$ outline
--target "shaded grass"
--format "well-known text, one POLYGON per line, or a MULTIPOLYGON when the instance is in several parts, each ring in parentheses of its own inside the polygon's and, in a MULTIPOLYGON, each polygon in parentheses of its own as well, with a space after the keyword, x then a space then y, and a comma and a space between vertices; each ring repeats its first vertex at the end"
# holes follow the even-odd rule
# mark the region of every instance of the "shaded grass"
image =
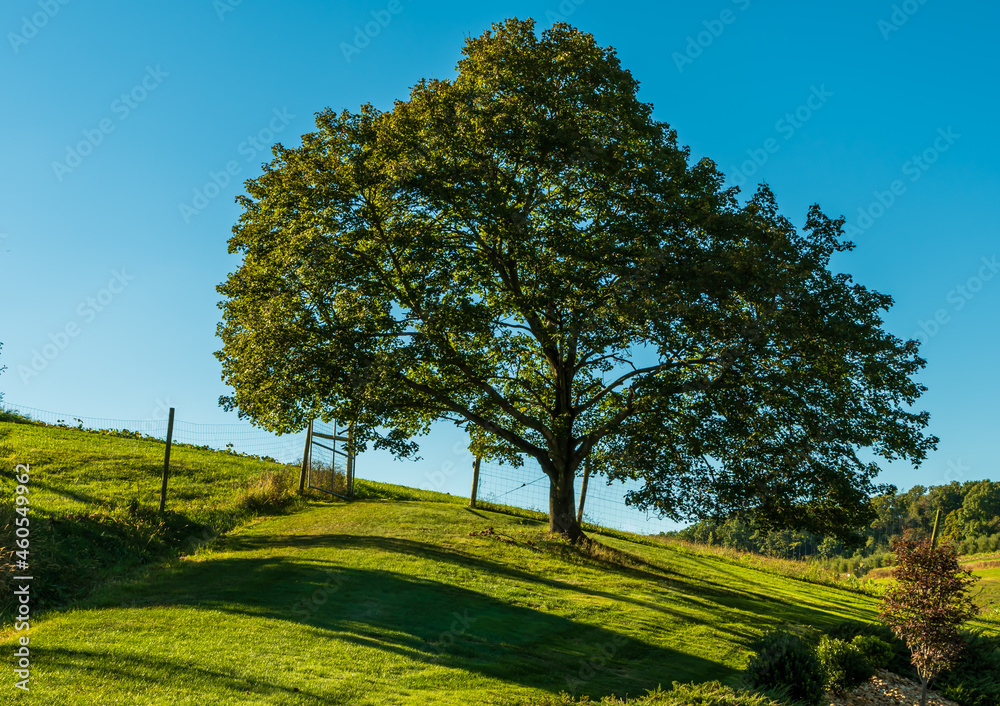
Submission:
MULTIPOLYGON (((459 502, 391 501, 383 498, 350 503, 311 503, 300 513, 259 520, 182 559, 146 569, 138 581, 115 581, 99 589, 86 604, 37 623, 32 639, 46 646, 35 687, 58 703, 377 704, 531 703, 566 692, 574 696, 640 696, 662 684, 720 679, 733 685, 748 656, 748 645, 766 630, 786 623, 829 626, 847 617, 871 620, 875 603, 866 596, 777 577, 715 557, 606 537, 601 546, 577 547, 548 536, 538 520, 463 507, 459 502)), ((382 487, 377 494, 407 493, 382 487)))
POLYGON ((35 424, 0 422, 0 542, 0 603, 3 624, 12 620, 12 566, 15 482, 15 467, 20 463, 29 465, 30 535, 29 568, 46 578, 34 587, 33 609, 41 611, 82 599, 101 582, 123 576, 140 566, 188 551, 263 514, 286 511, 296 503, 290 491, 296 470, 270 461, 185 447, 172 449, 167 512, 158 513, 165 443, 143 438, 35 424))
MULTIPOLYGON (((32 463, 33 548, 55 547, 47 564, 42 553, 32 568, 49 606, 74 604, 32 622, 31 641, 36 647, 32 692, 45 703, 72 704, 473 704, 571 703, 569 699, 637 697, 675 681, 736 683, 753 641, 765 631, 785 624, 829 628, 846 619, 873 621, 876 607, 872 597, 783 576, 773 567, 752 566, 739 558, 588 526, 598 542, 574 546, 546 534, 546 517, 527 511, 499 513, 499 505, 469 509, 464 498, 358 480, 356 502, 287 500, 295 470, 258 460, 185 448, 171 484, 185 500, 184 512, 154 513, 145 493, 160 480, 151 469, 163 444, 49 428, 42 434, 0 427, 0 464, 32 463), (91 469, 111 456, 120 467, 104 475, 91 469)), ((645 703, 698 703, 695 691, 649 696, 645 703)), ((712 697, 753 704, 753 696, 731 694, 720 685, 712 697)), ((0 631, 0 651, 13 649, 15 633, 0 631)))

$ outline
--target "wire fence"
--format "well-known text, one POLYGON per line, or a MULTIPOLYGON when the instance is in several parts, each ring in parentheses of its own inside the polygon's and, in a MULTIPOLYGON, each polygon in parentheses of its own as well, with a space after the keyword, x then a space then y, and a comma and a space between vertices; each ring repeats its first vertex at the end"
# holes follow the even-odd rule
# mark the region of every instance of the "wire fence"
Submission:
MULTIPOLYGON (((245 424, 203 424, 188 422, 175 418, 172 439, 174 445, 184 444, 199 448, 227 451, 244 455, 274 460, 280 463, 296 463, 301 460, 305 441, 305 432, 277 436, 267 431, 245 424)), ((110 434, 109 449, 112 453, 126 453, 142 439, 167 440, 168 417, 127 420, 66 414, 3 402, 2 408, 49 425, 106 432, 110 434)))
MULTIPOLYGON (((279 436, 244 423, 222 424, 199 424, 174 418, 173 445, 183 444, 273 460, 286 464, 301 463, 306 437, 306 431, 279 436)), ((95 460, 111 462, 115 459, 139 455, 138 446, 143 440, 155 439, 165 442, 168 424, 167 417, 128 420, 63 414, 4 402, 2 408, 50 425, 100 431, 110 434, 107 459, 95 460)), ((675 523, 627 505, 624 499, 628 490, 637 488, 638 482, 611 482, 598 473, 591 473, 585 498, 583 518, 584 522, 639 534, 653 534, 678 528, 675 523)), ((522 467, 486 462, 481 464, 478 494, 479 500, 548 513, 549 480, 534 458, 526 458, 522 467)), ((326 446, 332 442, 321 440, 311 445, 309 485, 337 493, 344 492, 345 463, 326 446)), ((315 420, 314 432, 334 436, 344 432, 344 427, 315 420)), ((577 478, 577 504, 579 504, 581 478, 577 478)))
MULTIPOLYGON (((583 522, 638 534, 655 534, 677 529, 677 523, 661 518, 655 513, 644 512, 625 503, 626 491, 639 489, 639 481, 620 482, 608 480, 592 470, 584 499, 583 522)), ((517 467, 490 462, 482 462, 480 469, 478 498, 484 501, 548 513, 549 505, 549 480, 535 459, 525 457, 523 466, 517 467)), ((579 508, 581 476, 576 482, 577 504, 579 508)))

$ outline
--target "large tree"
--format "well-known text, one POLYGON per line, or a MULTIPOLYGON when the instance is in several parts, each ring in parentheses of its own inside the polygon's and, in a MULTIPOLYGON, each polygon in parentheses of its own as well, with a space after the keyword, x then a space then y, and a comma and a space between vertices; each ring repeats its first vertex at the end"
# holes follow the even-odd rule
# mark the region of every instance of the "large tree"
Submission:
POLYGON ((742 204, 710 159, 693 162, 668 125, 652 119, 652 107, 637 100, 638 85, 610 48, 601 48, 590 35, 560 23, 538 35, 532 21, 510 20, 467 42, 454 79, 421 81, 388 111, 364 105, 358 113, 323 111, 299 148, 278 146, 260 178, 250 180, 229 248, 243 263, 220 288, 223 379, 236 391, 221 402, 279 433, 301 429, 312 416, 355 421, 358 448, 371 444, 407 456, 434 420, 450 420, 469 430, 476 453, 513 460, 533 456, 550 479, 550 528, 575 540, 582 535, 574 513, 574 479, 585 458, 593 453, 606 477, 645 479, 630 501, 678 519, 752 512, 766 521, 844 535, 871 513, 866 500, 879 467, 858 457, 859 450, 919 463, 936 439, 922 435, 928 415, 909 409, 924 389, 911 379, 923 364, 915 344, 885 333, 880 316, 892 300, 829 270, 830 255, 852 247, 842 236, 843 219, 830 219, 813 205, 800 232, 782 215, 766 186, 742 204))

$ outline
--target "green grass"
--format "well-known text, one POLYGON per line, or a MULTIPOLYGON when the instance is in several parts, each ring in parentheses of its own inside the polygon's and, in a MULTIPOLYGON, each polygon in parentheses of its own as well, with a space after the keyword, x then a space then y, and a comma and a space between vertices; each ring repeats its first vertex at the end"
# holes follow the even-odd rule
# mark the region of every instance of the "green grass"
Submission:
MULTIPOLYGON (((32 463, 32 507, 52 534, 32 534, 33 550, 48 541, 73 542, 103 560, 95 590, 77 593, 69 607, 44 612, 32 622, 32 704, 568 704, 561 691, 576 697, 636 697, 673 682, 736 681, 749 656, 748 645, 765 630, 785 623, 828 628, 844 620, 874 620, 876 602, 869 596, 778 575, 773 567, 756 568, 729 557, 616 532, 598 536, 600 543, 578 548, 547 536, 538 515, 467 508, 464 499, 378 483, 359 482, 359 500, 348 504, 302 500, 271 517, 247 508, 247 485, 274 465, 226 454, 179 449, 173 483, 177 526, 227 526, 229 533, 180 557, 185 534, 168 528, 150 535, 156 516, 127 510, 134 499, 147 508, 158 487, 158 444, 117 439, 79 431, 1 424, 0 463, 32 463), (156 536, 162 546, 141 561, 107 552, 113 548, 132 550, 156 536), (131 522, 134 535, 114 533, 131 522), (87 514, 99 519, 66 520, 87 514)), ((33 567, 38 588, 65 580, 63 566, 33 567)), ((673 691, 642 703, 723 703, 673 691)), ((0 654, 12 655, 18 635, 9 626, 0 632, 0 654)), ((13 677, 0 686, 4 702, 13 701, 13 677)), ((0 492, 11 497, 10 467, 5 470, 0 492)))
MULTIPOLYGON (((3 462, 28 463, 33 470, 31 485, 32 507, 50 513, 90 512, 97 508, 116 508, 133 502, 146 507, 158 506, 165 444, 154 440, 129 438, 70 428, 0 422, 0 439, 6 442, 6 453, 0 452, 3 462)), ((168 509, 179 510, 196 522, 210 523, 229 513, 239 492, 248 481, 280 466, 272 462, 232 454, 213 452, 176 445, 171 449, 171 469, 168 488, 168 509)), ((0 489, 8 498, 14 482, 8 473, 0 481, 0 489)))
MULTIPOLYGON (((186 559, 149 569, 139 581, 106 585, 86 606, 50 616, 33 627, 32 642, 42 645, 35 688, 58 703, 147 704, 335 703, 354 704, 517 703, 566 690, 581 695, 635 695, 674 681, 731 680, 745 664, 747 644, 766 629, 784 622, 828 626, 848 618, 873 618, 874 601, 864 596, 773 576, 720 559, 609 538, 593 555, 546 537, 536 521, 484 511, 472 511, 455 502, 372 500, 343 505, 313 505, 294 515, 257 521, 186 559)), ((12 649, 9 636, 0 649, 12 649)))
MULTIPOLYGON (((30 567, 48 578, 36 588, 35 607, 41 609, 63 605, 84 597, 103 580, 125 575, 139 566, 177 555, 247 522, 259 514, 289 509, 293 502, 286 490, 293 482, 296 470, 263 460, 179 446, 172 450, 166 514, 157 513, 165 447, 163 442, 46 425, 0 422, 0 524, 6 549, 0 557, 0 565, 9 561, 14 514, 15 466, 28 464, 31 534, 30 567)), ((0 607, 4 623, 11 622, 12 586, 5 573, 0 573, 0 607)))
POLYGON ((987 612, 992 613, 1000 622, 1000 567, 995 568, 973 570, 973 574, 981 579, 972 590, 976 593, 977 601, 987 612))

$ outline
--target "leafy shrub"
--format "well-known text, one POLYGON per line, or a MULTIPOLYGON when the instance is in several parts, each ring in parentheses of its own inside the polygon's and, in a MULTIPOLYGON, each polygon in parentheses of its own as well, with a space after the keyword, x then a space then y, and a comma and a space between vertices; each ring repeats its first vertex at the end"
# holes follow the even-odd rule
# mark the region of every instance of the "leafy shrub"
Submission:
POLYGON ((966 647, 957 665, 938 679, 937 688, 940 694, 964 706, 995 706, 1000 703, 1000 636, 981 633, 966 634, 966 647))
POLYGON ((564 692, 554 697, 543 697, 539 699, 500 701, 499 704, 514 706, 564 706, 580 704, 595 706, 782 706, 785 701, 776 699, 767 695, 750 693, 725 686, 718 681, 700 684, 681 684, 674 681, 672 689, 665 691, 659 688, 650 692, 645 696, 625 700, 609 696, 593 702, 587 695, 576 698, 564 692))
POLYGON ((800 637, 786 631, 772 631, 761 638, 755 645, 756 654, 750 661, 745 673, 745 678, 749 686, 760 689, 775 689, 786 688, 789 698, 811 704, 819 703, 824 690, 822 669, 814 650, 800 637))
MULTIPOLYGON (((26 415, 20 413, 16 411, 0 407, 0 422, 4 422, 22 424, 29 424, 34 423, 32 419, 26 415)), ((0 397, 0 401, 2 401, 2 397, 0 397)))
POLYGON ((292 477, 288 471, 272 471, 268 470, 257 479, 248 485, 241 493, 237 503, 238 508, 246 512, 254 514, 264 514, 276 512, 288 505, 293 500, 292 485, 292 477))
POLYGON ((856 621, 846 621, 835 626, 828 631, 829 636, 852 642, 856 638, 860 636, 877 638, 890 649, 890 656, 887 662, 876 666, 876 668, 885 668, 895 673, 911 679, 913 675, 911 660, 911 655, 904 641, 895 635, 887 626, 856 621))
POLYGON ((883 640, 877 637, 869 635, 857 635, 851 641, 851 645, 858 650, 869 663, 873 672, 879 669, 883 669, 887 667, 893 658, 894 654, 894 648, 889 644, 883 640))
MULTIPOLYGON (((857 687, 872 677, 875 672, 875 668, 858 646, 841 639, 823 636, 817 648, 817 655, 822 666, 826 689, 836 693, 843 693, 857 687)), ((868 638, 876 641, 878 638, 868 638)))

